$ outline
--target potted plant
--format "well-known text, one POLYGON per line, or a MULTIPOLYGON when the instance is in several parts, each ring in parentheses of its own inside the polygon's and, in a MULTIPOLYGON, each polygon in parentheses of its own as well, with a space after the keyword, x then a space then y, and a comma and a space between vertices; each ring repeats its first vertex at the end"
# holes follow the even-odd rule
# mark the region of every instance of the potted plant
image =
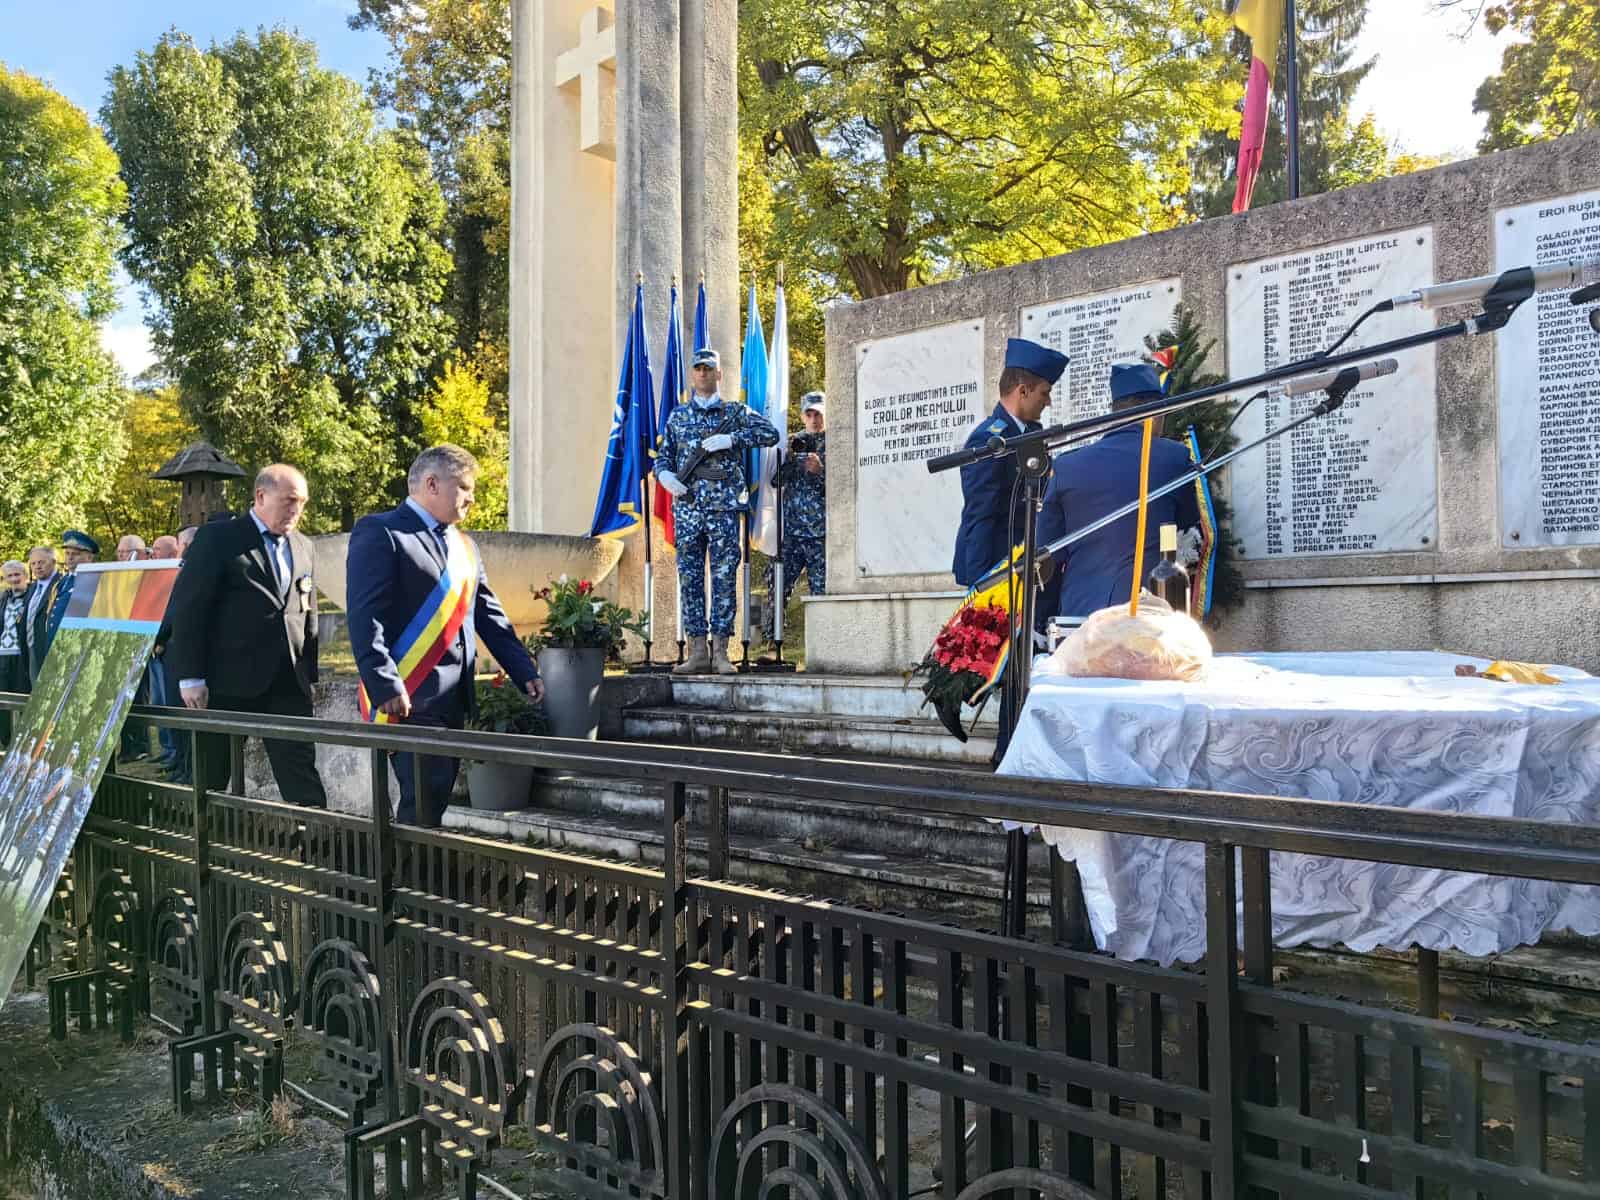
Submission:
MULTIPOLYGON (((471 729, 488 732, 529 735, 546 734, 548 725, 544 715, 521 690, 514 686, 503 671, 491 678, 476 681, 477 713, 468 724, 471 729)), ((509 811, 527 807, 535 769, 532 765, 473 761, 468 768, 468 788, 472 808, 494 811, 509 811)))
POLYGON ((536 593, 548 606, 542 629, 527 639, 527 647, 536 655, 546 688, 545 706, 553 736, 595 739, 598 730, 600 709, 599 692, 607 660, 619 659, 628 633, 643 636, 643 624, 632 610, 595 596, 592 581, 572 579, 565 575, 536 593))

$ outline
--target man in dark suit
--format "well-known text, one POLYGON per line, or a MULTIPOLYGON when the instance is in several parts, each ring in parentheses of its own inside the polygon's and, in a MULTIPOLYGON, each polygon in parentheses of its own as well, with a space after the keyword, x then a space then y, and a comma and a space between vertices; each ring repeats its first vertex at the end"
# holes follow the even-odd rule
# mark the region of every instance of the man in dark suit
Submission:
MULTIPOLYGON (((361 679, 363 716, 374 721, 459 730, 476 709, 474 674, 477 638, 481 638, 502 668, 537 703, 545 690, 532 657, 522 645, 488 582, 474 542, 457 528, 472 506, 478 465, 470 452, 446 443, 424 451, 409 468, 407 500, 393 511, 366 516, 356 523, 348 545, 346 590, 349 634, 361 679)), ((436 828, 455 780, 459 762, 452 758, 422 756, 427 804, 419 808, 413 754, 390 756, 401 788, 396 820, 436 828)))
MULTIPOLYGON (((292 466, 278 464, 263 469, 256 477, 253 508, 243 516, 201 526, 185 556, 168 606, 172 634, 164 656, 169 677, 177 679, 184 704, 189 708, 304 717, 312 716, 312 685, 317 681, 317 610, 312 543, 295 530, 309 498, 304 476, 292 466)), ((326 808, 326 797, 315 763, 313 744, 266 739, 264 744, 283 800, 307 807, 326 808)), ((205 786, 224 788, 229 772, 225 738, 214 735, 205 738, 208 768, 205 786)))

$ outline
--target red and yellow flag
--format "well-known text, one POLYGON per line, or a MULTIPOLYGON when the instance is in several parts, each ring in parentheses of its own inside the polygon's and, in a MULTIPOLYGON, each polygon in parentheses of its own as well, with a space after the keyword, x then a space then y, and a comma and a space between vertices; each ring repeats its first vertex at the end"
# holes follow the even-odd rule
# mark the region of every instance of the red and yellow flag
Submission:
POLYGON ((1261 165, 1271 93, 1272 73, 1285 22, 1285 0, 1240 0, 1233 16, 1234 26, 1251 38, 1252 59, 1246 94, 1238 157, 1236 193, 1232 209, 1235 213, 1249 210, 1254 185, 1261 165))

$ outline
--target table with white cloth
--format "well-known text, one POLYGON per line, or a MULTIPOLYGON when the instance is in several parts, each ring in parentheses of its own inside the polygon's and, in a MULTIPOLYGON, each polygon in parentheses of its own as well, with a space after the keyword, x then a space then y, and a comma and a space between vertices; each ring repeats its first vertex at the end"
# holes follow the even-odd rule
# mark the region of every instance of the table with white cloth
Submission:
MULTIPOLYGON (((1152 682, 1053 675, 1050 658, 1037 659, 1029 695, 999 772, 1006 775, 1157 788, 1211 790, 1470 814, 1592 824, 1600 807, 1600 679, 1570 668, 1551 668, 1558 685, 1522 685, 1454 674, 1461 663, 1485 668, 1489 661, 1445 652, 1218 655, 1199 682, 1152 682)), ((1270 866, 1274 943, 1279 946, 1455 950, 1480 957, 1536 941, 1548 929, 1600 935, 1600 888, 1275 852, 1270 866)), ((1078 869, 1097 946, 1123 959, 1170 963, 1201 960, 1205 952, 1204 847, 1196 843, 1046 826, 1040 834, 1078 869)))

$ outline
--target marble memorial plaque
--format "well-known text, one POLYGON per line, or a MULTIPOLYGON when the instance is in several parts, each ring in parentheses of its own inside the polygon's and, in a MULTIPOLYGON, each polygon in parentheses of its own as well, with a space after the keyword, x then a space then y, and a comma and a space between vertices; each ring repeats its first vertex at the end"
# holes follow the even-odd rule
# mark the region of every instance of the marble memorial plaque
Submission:
MULTIPOLYGON (((1497 339, 1502 544, 1508 548, 1600 544, 1600 339, 1586 321, 1590 306, 1574 307, 1567 290, 1539 293, 1525 303, 1497 339)), ((1499 210, 1494 216, 1496 271, 1600 256, 1600 190, 1499 210)))
MULTIPOLYGON (((1426 347, 1397 354, 1398 372, 1357 387, 1340 409, 1237 459, 1230 468, 1234 531, 1248 559, 1426 550, 1437 544, 1436 350, 1426 347)), ((1228 371, 1235 380, 1308 357, 1331 345, 1354 320, 1377 301, 1434 283, 1432 228, 1420 226, 1228 267, 1228 371)), ((1315 408, 1326 396, 1320 392, 1292 398, 1275 396, 1250 404, 1233 427, 1243 445, 1315 408)), ((1435 314, 1418 306, 1371 318, 1344 348, 1371 345, 1434 327, 1435 314)))
POLYGON ((1183 298, 1179 277, 1147 282, 1124 288, 1055 300, 1020 310, 1020 335, 1065 353, 1071 359, 1066 372, 1053 390, 1052 403, 1041 420, 1047 425, 1070 422, 1103 414, 1110 409, 1109 370, 1113 363, 1142 361, 1148 353, 1144 339, 1171 327, 1174 307, 1183 298))
POLYGON ((857 493, 857 556, 860 575, 874 576, 949 571, 962 503, 959 470, 930 475, 925 460, 960 447, 978 420, 993 406, 983 385, 983 320, 970 320, 861 343, 856 347, 857 493))

